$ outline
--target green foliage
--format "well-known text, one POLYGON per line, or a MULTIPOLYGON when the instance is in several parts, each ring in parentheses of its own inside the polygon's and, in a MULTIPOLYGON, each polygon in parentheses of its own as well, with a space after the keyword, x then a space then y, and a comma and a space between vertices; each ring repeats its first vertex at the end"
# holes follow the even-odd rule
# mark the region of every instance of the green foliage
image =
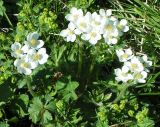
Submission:
POLYGON ((53 119, 51 114, 50 111, 52 111, 53 113, 55 104, 52 100, 51 102, 51 98, 46 96, 46 98, 45 96, 46 102, 44 103, 42 102, 42 98, 38 97, 33 98, 32 103, 31 103, 29 108, 28 110, 30 117, 29 117, 32 121, 34 123, 40 122, 43 125, 47 124, 53 119))
POLYGON ((94 0, 71 0, 67 3, 69 3, 68 6, 74 6, 74 7, 86 9, 96 1, 94 0))
POLYGON ((160 59, 159 55, 160 39, 160 2, 157 0, 132 0, 107 0, 109 1, 101 0, 47 0, 35 0, 4 1, 0 0, 0 20, 1 24, 0 29, 0 127, 7 127, 11 126, 22 127, 23 125, 27 127, 31 126, 34 127, 38 126, 47 127, 134 127, 150 127, 159 126, 159 121, 160 117, 158 104, 160 104, 159 98, 160 94, 159 77, 159 63, 160 59), (68 27, 65 17, 71 7, 76 7, 85 11, 96 12, 100 9, 113 9, 114 16, 120 19, 127 19, 131 30, 121 38, 116 46, 109 46, 101 40, 95 46, 91 45, 86 41, 82 41, 80 37, 77 38, 75 43, 68 43, 59 36, 61 30, 68 27), (28 34, 35 31, 40 34, 40 39, 44 40, 44 45, 49 55, 47 63, 36 68, 30 76, 26 76, 19 74, 14 66, 14 59, 11 55, 11 44, 18 42, 23 44, 28 34), (152 60, 153 64, 148 75, 147 82, 143 84, 130 84, 118 83, 115 79, 114 69, 122 66, 117 57, 115 51, 117 49, 131 47, 134 53, 141 54, 145 53, 148 54, 148 58, 152 60), (16 12, 12 12, 11 5, 16 12))
POLYGON ((55 90, 62 96, 62 100, 63 98, 65 102, 68 102, 70 100, 76 100, 78 98, 75 92, 76 88, 79 86, 78 82, 71 81, 71 79, 69 76, 67 80, 68 80, 68 81, 64 83, 65 82, 60 81, 59 80, 56 84, 55 90))
POLYGON ((1 0, 0 3, 0 15, 3 16, 6 9, 5 8, 3 5, 3 1, 1 0))

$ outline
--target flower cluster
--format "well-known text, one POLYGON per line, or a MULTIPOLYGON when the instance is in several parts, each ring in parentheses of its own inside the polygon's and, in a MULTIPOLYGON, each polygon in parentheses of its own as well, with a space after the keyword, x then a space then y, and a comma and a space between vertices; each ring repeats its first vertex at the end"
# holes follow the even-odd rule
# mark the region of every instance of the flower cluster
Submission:
POLYGON ((35 69, 39 64, 43 64, 46 63, 49 56, 48 55, 45 48, 42 48, 42 47, 44 44, 43 40, 38 40, 39 36, 40 35, 36 32, 35 32, 28 34, 27 39, 24 43, 26 45, 22 46, 20 43, 16 42, 10 46, 12 51, 11 55, 17 59, 14 61, 14 65, 17 69, 19 73, 27 75, 30 75, 32 73, 32 69, 35 69))
POLYGON ((148 61, 147 55, 144 54, 142 55, 135 56, 131 50, 130 48, 128 49, 124 49, 124 50, 122 49, 116 50, 116 53, 119 59, 119 61, 124 63, 123 67, 120 69, 121 68, 115 69, 116 80, 119 81, 125 82, 125 83, 129 81, 129 80, 134 82, 135 84, 138 83, 145 83, 146 81, 148 71, 149 73, 148 67, 152 66, 152 61, 148 61))
POLYGON ((123 35, 123 33, 128 31, 129 29, 128 24, 127 26, 127 21, 126 19, 122 19, 120 22, 116 17, 112 16, 112 10, 107 10, 101 9, 99 10, 99 14, 96 12, 93 13, 87 12, 85 15, 81 9, 78 9, 74 7, 70 10, 70 14, 67 14, 65 18, 70 22, 67 29, 61 31, 60 35, 65 38, 66 41, 69 42, 73 42, 76 40, 76 36, 81 34, 81 38, 86 41, 89 41, 89 43, 93 44, 93 45, 103 38, 108 45, 112 45, 117 43, 119 37, 123 35))

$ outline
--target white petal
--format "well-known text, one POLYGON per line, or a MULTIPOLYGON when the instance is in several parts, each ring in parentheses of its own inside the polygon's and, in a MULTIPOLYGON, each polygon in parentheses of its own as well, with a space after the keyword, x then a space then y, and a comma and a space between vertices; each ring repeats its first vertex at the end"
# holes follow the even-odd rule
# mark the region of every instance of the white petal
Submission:
POLYGON ((39 44, 40 45, 37 45, 36 49, 37 49, 41 48, 44 44, 44 41, 42 40, 38 40, 39 44))
POLYGON ((32 70, 27 68, 23 69, 22 72, 26 75, 30 75, 32 72, 32 70))
POLYGON ((132 55, 132 50, 130 48, 125 50, 126 54, 131 55, 132 55))
POLYGON ((125 19, 123 19, 120 21, 120 25, 125 26, 127 25, 127 20, 125 19))
POLYGON ((24 45, 22 48, 23 52, 26 53, 29 51, 29 46, 28 45, 24 45))
POLYGON ((126 73, 130 70, 129 69, 128 67, 124 65, 122 68, 122 72, 126 73))
POLYGON ((30 49, 28 52, 29 55, 32 55, 36 53, 36 50, 34 49, 30 49))
POLYGON ((129 31, 129 26, 125 26, 123 30, 123 32, 125 32, 129 31))
POLYGON ((15 42, 15 43, 11 45, 11 49, 14 51, 21 48, 21 44, 17 42, 15 42))
POLYGON ((74 42, 76 39, 76 35, 72 35, 71 38, 71 42, 74 42))
POLYGON ((109 8, 106 12, 106 16, 108 16, 108 17, 112 15, 112 10, 110 9, 109 8))
POLYGON ((89 42, 94 45, 98 42, 97 41, 96 39, 90 39, 89 42))
POLYGON ((147 81, 143 79, 139 79, 138 82, 139 83, 145 83, 147 81))
POLYGON ((84 40, 89 40, 90 38, 89 34, 82 34, 81 38, 84 40))
POLYGON ((80 35, 82 33, 79 29, 75 29, 74 32, 76 35, 80 35))
POLYGON ((121 70, 118 68, 119 69, 114 69, 115 74, 118 76, 120 74, 121 70))
POLYGON ((34 69, 38 66, 38 62, 36 61, 32 62, 30 62, 31 66, 30 70, 31 69, 34 69))
POLYGON ((19 66, 19 59, 16 59, 14 62, 14 66, 16 67, 19 66))
POLYGON ((66 28, 64 31, 63 29, 60 33, 60 36, 65 37, 68 35, 68 30, 66 28))
POLYGON ((112 34, 113 37, 118 37, 119 33, 118 29, 114 28, 114 30, 112 34))
POLYGON ((99 13, 101 16, 105 16, 106 14, 104 9, 100 9, 99 12, 99 13))
POLYGON ((74 13, 77 12, 77 8, 76 7, 72 7, 70 11, 70 13, 74 13))
POLYGON ((73 31, 75 29, 75 25, 71 22, 68 24, 68 28, 73 31))
POLYGON ((124 54, 124 51, 121 49, 117 50, 116 51, 117 56, 120 56, 124 54))
POLYGON ((46 54, 46 48, 41 48, 38 50, 38 54, 46 54))
POLYGON ((97 35, 96 39, 99 40, 102 38, 100 34, 97 34, 97 35))
POLYGON ((29 33, 27 37, 27 41, 31 41, 33 39, 37 40, 39 38, 39 34, 36 32, 32 32, 34 33, 29 33))
POLYGON ((83 12, 82 9, 78 9, 78 14, 79 16, 83 16, 83 12))
POLYGON ((46 54, 44 54, 42 59, 40 61, 39 59, 39 64, 43 64, 47 62, 49 56, 46 54))
POLYGON ((69 21, 73 20, 72 19, 72 15, 70 14, 68 14, 64 17, 69 21))
POLYGON ((71 36, 67 36, 66 40, 67 38, 67 42, 70 42, 71 40, 71 36))
POLYGON ((111 41, 112 44, 117 44, 118 41, 117 38, 112 38, 111 41))
POLYGON ((147 72, 143 71, 140 73, 144 76, 142 77, 145 78, 147 77, 147 72))

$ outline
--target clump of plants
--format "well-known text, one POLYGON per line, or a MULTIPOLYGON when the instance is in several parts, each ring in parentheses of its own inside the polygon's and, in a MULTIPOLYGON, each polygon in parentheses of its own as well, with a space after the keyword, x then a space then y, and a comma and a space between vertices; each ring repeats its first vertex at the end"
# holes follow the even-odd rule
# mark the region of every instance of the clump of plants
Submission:
POLYGON ((26 0, 15 1, 0 1, 1 28, 0 37, 1 52, 0 59, 0 127, 35 127, 39 126, 44 127, 151 127, 158 126, 160 117, 158 105, 160 104, 159 97, 159 62, 159 28, 158 23, 160 18, 158 1, 141 1, 137 0, 129 1, 118 1, 75 0, 63 1, 51 0, 47 1, 41 0, 34 1, 26 0), (10 10, 12 6, 14 11, 10 10))

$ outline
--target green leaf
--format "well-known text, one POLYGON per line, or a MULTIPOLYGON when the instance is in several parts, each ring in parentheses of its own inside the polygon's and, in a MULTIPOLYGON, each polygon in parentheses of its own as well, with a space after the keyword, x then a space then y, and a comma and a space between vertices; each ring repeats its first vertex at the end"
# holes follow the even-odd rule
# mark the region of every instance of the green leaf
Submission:
POLYGON ((3 5, 3 1, 1 0, 0 3, 0 15, 3 16, 5 9, 5 7, 3 5))
POLYGON ((23 79, 22 79, 17 82, 18 88, 23 88, 27 83, 27 79, 25 78, 23 79))
POLYGON ((43 108, 43 104, 40 99, 39 97, 35 97, 32 102, 33 102, 30 106, 28 111, 29 113, 29 118, 33 121, 31 122, 36 123, 41 119, 40 114, 40 113, 43 108))
POLYGON ((56 89, 57 91, 63 89, 66 85, 66 84, 60 81, 59 80, 56 84, 56 89))
POLYGON ((0 127, 9 127, 9 124, 8 124, 4 122, 0 122, 0 127))
POLYGON ((79 86, 78 82, 72 81, 71 80, 69 76, 67 80, 62 82, 63 81, 58 81, 56 84, 56 89, 60 95, 62 95, 65 102, 67 102, 71 99, 72 100, 76 100, 78 98, 75 92, 76 88, 79 86))
POLYGON ((56 103, 53 101, 52 101, 46 106, 46 110, 47 109, 52 112, 54 112, 56 108, 56 103))
POLYGON ((68 91, 72 91, 76 89, 79 85, 78 82, 69 82, 67 85, 66 90, 68 91))
POLYGON ((44 114, 43 112, 43 118, 42 116, 41 123, 44 124, 49 123, 49 121, 51 121, 53 119, 51 113, 49 111, 45 110, 44 114))

